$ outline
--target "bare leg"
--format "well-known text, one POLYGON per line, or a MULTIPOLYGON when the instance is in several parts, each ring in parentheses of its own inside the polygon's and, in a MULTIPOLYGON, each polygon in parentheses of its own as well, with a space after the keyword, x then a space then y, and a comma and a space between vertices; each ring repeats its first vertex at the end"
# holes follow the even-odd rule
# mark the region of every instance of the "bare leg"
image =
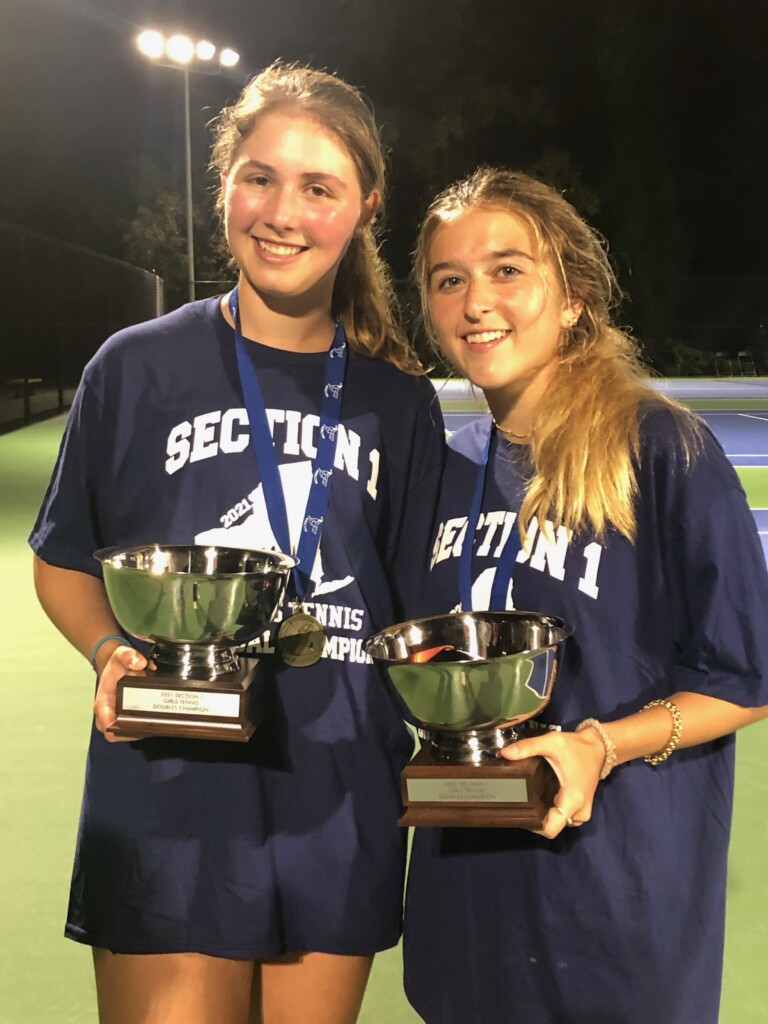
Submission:
POLYGON ((302 954, 290 954, 273 961, 264 961, 256 965, 250 1024, 356 1024, 373 960, 373 956, 343 956, 314 952, 302 954))
POLYGON ((191 953, 148 955, 115 954, 102 949, 93 949, 100 1024, 248 1024, 254 967, 253 961, 227 959, 191 953))

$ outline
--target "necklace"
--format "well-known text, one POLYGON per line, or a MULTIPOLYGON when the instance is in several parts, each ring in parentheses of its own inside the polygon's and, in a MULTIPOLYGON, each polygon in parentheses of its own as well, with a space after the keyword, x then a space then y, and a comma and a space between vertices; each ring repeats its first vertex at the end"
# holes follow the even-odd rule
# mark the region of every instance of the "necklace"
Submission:
POLYGON ((492 421, 495 427, 503 434, 518 439, 524 439, 529 437, 532 435, 532 431, 525 433, 519 433, 503 428, 492 415, 492 421))

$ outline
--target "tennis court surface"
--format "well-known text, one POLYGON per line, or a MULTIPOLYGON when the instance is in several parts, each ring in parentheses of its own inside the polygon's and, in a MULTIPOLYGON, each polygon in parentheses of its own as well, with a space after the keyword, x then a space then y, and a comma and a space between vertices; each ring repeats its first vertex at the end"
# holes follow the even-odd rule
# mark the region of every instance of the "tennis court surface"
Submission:
MULTIPOLYGON (((667 379, 654 382, 658 389, 697 411, 714 432, 737 471, 744 487, 757 524, 768 563, 768 380, 761 378, 738 379, 667 379)), ((474 393, 465 380, 435 381, 448 432, 453 432, 485 410, 481 392, 474 393)))
MULTIPOLYGON (((25 542, 49 476, 64 425, 62 416, 0 436, 0 564, 3 568, 0 607, 5 636, 2 664, 3 706, 0 718, 0 810, 3 826, 0 848, 0 872, 4 926, 0 938, 0 1024, 97 1024, 89 950, 62 938, 91 714, 93 676, 84 660, 56 633, 39 608, 31 585, 31 555, 25 542)), ((727 939, 721 1024, 765 1024, 768 1019, 768 874, 766 868, 768 788, 765 749, 768 727, 765 722, 741 734, 737 746, 737 780, 733 834, 729 867, 727 939)), ((663 381, 658 384, 702 411, 739 471, 766 543, 768 507, 768 381, 663 381)), ((402 993, 400 951, 396 949, 377 956, 359 1024, 420 1024, 402 993)), ((449 428, 454 430, 481 407, 464 385, 454 382, 439 386, 449 428)), ((687 887, 686 864, 680 864, 680 899, 696 899, 687 887)))

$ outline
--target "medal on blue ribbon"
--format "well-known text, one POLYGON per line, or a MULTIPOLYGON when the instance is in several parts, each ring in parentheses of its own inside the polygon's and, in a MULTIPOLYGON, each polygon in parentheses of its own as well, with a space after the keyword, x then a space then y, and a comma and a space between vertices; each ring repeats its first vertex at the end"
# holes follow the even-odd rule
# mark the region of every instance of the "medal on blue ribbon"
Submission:
MULTIPOLYGON (((459 562, 459 586, 461 607, 462 611, 473 611, 472 590, 472 563, 477 531, 481 512, 492 440, 497 430, 491 420, 480 463, 459 562)), ((492 586, 489 610, 505 610, 508 590, 517 557, 521 548, 521 540, 518 524, 516 519, 497 562, 492 586)))
MULTIPOLYGON (((289 665, 303 667, 316 663, 323 654, 326 638, 321 621, 303 611, 303 604, 312 592, 311 574, 320 544, 333 474, 347 357, 347 344, 343 324, 338 319, 334 337, 327 355, 315 457, 313 461, 310 488, 295 556, 299 562, 292 572, 293 612, 280 625, 277 640, 282 659, 289 665)), ((228 302, 234 325, 237 362, 243 396, 248 414, 252 445, 259 470, 270 524, 278 545, 283 552, 291 553, 291 541, 284 493, 264 399, 256 369, 248 353, 248 343, 240 331, 238 290, 236 286, 230 294, 228 302)))

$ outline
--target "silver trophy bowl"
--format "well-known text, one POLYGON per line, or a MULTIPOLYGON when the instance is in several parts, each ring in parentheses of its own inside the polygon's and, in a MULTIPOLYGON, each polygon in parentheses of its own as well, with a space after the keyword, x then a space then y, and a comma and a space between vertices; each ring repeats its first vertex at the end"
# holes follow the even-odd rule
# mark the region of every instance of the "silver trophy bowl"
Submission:
POLYGON ((124 549, 116 548, 98 550, 94 555, 102 564, 105 587, 112 609, 121 626, 136 637, 155 644, 151 656, 159 670, 186 679, 215 679, 218 675, 237 670, 239 662, 232 648, 248 641, 265 629, 281 603, 288 575, 297 561, 278 551, 233 548, 152 544, 124 549))
POLYGON ((561 619, 525 611, 499 612, 460 612, 405 622, 379 632, 367 640, 364 647, 373 660, 383 663, 404 712, 404 717, 418 726, 421 739, 429 746, 434 760, 456 763, 479 763, 496 758, 498 750, 519 737, 514 727, 543 711, 550 699, 564 642, 572 631, 561 619))

